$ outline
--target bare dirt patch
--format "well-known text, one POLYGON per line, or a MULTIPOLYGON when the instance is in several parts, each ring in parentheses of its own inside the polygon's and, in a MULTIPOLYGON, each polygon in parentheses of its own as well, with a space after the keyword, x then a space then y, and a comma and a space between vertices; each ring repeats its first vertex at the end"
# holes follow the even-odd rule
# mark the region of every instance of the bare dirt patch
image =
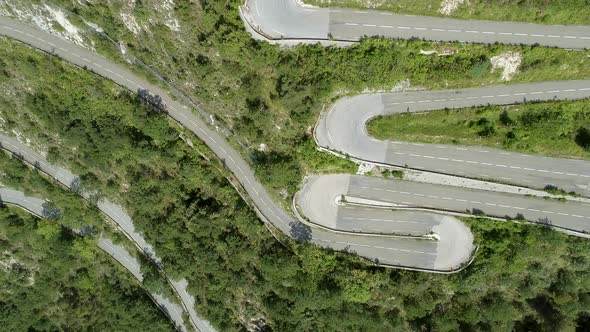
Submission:
POLYGON ((522 62, 522 55, 517 52, 508 51, 510 52, 505 52, 493 57, 490 59, 492 66, 492 72, 499 68, 503 69, 502 76, 502 80, 506 81, 510 81, 516 73, 518 73, 519 68, 522 62))

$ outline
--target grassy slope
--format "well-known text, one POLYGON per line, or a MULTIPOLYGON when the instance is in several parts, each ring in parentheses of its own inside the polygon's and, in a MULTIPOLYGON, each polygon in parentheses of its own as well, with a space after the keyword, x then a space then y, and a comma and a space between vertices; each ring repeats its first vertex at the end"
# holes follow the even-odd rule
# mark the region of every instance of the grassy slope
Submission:
POLYGON ((368 125, 368 130, 371 135, 379 139, 432 143, 486 146, 503 149, 559 157, 573 157, 590 159, 590 150, 580 143, 579 128, 590 128, 590 100, 542 103, 535 103, 506 107, 481 107, 473 109, 443 110, 419 114, 404 114, 373 119, 368 125), (502 122, 500 116, 505 110, 509 117, 502 122))
MULTIPOLYGON (((590 24, 590 7, 586 1, 582 0, 468 0, 449 16, 455 18, 531 22, 549 24, 590 24)), ((320 0, 304 0, 305 3, 321 6, 336 7, 367 8, 419 15, 436 16, 444 16, 439 11, 442 0, 320 0)))
POLYGON ((35 142, 44 144, 53 159, 74 169, 112 198, 123 203, 163 257, 166 267, 176 274, 188 277, 197 299, 197 307, 222 330, 238 330, 254 321, 278 331, 342 331, 425 330, 454 331, 463 329, 496 330, 553 330, 589 324, 590 284, 586 277, 590 271, 590 242, 534 226, 482 221, 469 221, 481 248, 474 263, 461 273, 448 276, 373 268, 359 262, 354 257, 327 252, 308 245, 296 245, 289 241, 283 246, 273 239, 266 229, 244 205, 220 174, 213 167, 216 163, 207 163, 178 138, 178 131, 161 115, 146 113, 133 97, 109 82, 13 43, 3 41, 0 49, 3 66, 0 76, 2 117, 6 120, 5 128, 18 130, 35 142))

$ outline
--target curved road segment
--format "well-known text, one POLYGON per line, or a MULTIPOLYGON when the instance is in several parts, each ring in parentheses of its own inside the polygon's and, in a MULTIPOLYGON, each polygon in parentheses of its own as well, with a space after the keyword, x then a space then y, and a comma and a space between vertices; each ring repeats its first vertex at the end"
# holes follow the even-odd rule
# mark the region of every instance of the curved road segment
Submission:
POLYGON ((548 185, 590 197, 590 161, 584 160, 542 157, 479 147, 462 147, 450 145, 410 143, 377 140, 369 136, 366 129, 366 124, 371 118, 407 112, 420 112, 448 108, 458 108, 485 105, 491 102, 495 104, 514 104, 526 100, 546 101, 558 99, 567 100, 590 97, 590 80, 581 81, 543 82, 458 90, 430 91, 360 95, 339 100, 326 113, 321 115, 315 130, 316 141, 321 147, 362 160, 382 164, 399 166, 473 178, 499 181, 543 190, 548 185))
MULTIPOLYGON (((13 138, 0 134, 0 147, 5 150, 17 156, 27 163, 46 174, 68 188, 76 192, 85 199, 89 199, 93 194, 83 191, 79 178, 66 169, 51 164, 41 155, 13 138)), ((106 199, 102 198, 98 202, 96 206, 103 213, 116 223, 126 236, 131 239, 138 248, 145 253, 146 256, 157 264, 160 264, 161 260, 156 254, 154 250, 136 230, 129 215, 120 207, 106 199)), ((168 278, 171 285, 180 298, 190 318, 190 321, 197 330, 203 332, 215 331, 207 321, 200 318, 194 309, 194 298, 187 293, 187 289, 188 283, 184 279, 180 281, 174 281, 168 278)), ((112 255, 125 267, 136 276, 140 275, 137 264, 133 264, 131 260, 127 259, 129 255, 120 251, 116 253, 117 249, 108 243, 101 243, 105 248, 101 247, 111 255, 111 251, 119 255, 112 255)), ((39 203, 40 200, 27 200, 24 205, 19 205, 36 214, 41 217, 39 207, 28 203, 39 203)), ((178 312, 170 312, 174 317, 178 312)), ((2 200, 9 197, 2 196, 2 200)), ((160 300, 161 296, 155 298, 160 300)))
MULTIPOLYGON (((140 270, 140 265, 136 258, 131 255, 124 247, 113 243, 111 239, 100 236, 97 242, 98 246, 117 261, 135 277, 138 281, 143 282, 143 276, 140 270)), ((23 192, 5 188, 0 188, 0 202, 17 206, 28 212, 41 218, 43 217, 43 206, 46 201, 38 198, 27 196, 23 192)), ((179 306, 161 295, 156 293, 149 293, 155 303, 160 306, 176 327, 182 331, 187 331, 186 327, 181 313, 183 309, 179 306)))
MULTIPOLYGON (((297 199, 297 203, 302 213, 309 222, 317 226, 339 232, 372 234, 374 246, 394 240, 397 244, 395 249, 391 248, 391 255, 395 257, 399 265, 410 266, 415 265, 428 267, 433 270, 443 270, 449 266, 460 267, 459 263, 468 262, 474 249, 472 234, 465 225, 453 217, 412 210, 391 210, 398 205, 393 201, 385 199, 383 193, 379 191, 375 197, 358 191, 360 182, 377 180, 367 177, 340 174, 312 177, 307 180, 297 199)), ((377 187, 368 183, 367 186, 377 187)), ((392 188, 389 182, 387 187, 392 188)))
POLYGON ((337 233, 327 230, 310 227, 298 221, 281 208, 270 196, 264 187, 257 181, 251 168, 238 152, 234 150, 221 134, 209 128, 201 118, 194 114, 191 109, 173 99, 167 92, 139 77, 129 70, 91 51, 73 44, 58 37, 8 18, 0 18, 0 33, 25 43, 31 46, 57 56, 71 63, 89 70, 133 91, 140 89, 146 89, 152 93, 161 97, 167 108, 167 114, 196 135, 221 159, 242 185, 254 203, 257 212, 262 219, 270 222, 281 231, 300 241, 309 241, 318 245, 340 251, 350 251, 373 261, 378 261, 385 266, 394 266, 429 271, 449 272, 457 270, 465 261, 449 261, 449 266, 435 266, 436 257, 427 261, 424 265, 421 252, 408 253, 407 257, 399 257, 393 254, 401 248, 400 239, 391 237, 381 238, 377 242, 375 236, 366 236, 357 234, 337 233))
POLYGON ((248 24, 258 33, 270 39, 320 40, 357 41, 366 36, 380 36, 405 39, 416 38, 440 41, 455 41, 479 43, 492 43, 538 45, 575 49, 590 48, 590 28, 586 26, 555 26, 524 23, 453 19, 396 14, 389 12, 336 8, 317 8, 299 5, 295 0, 246 0, 240 11, 248 24))
MULTIPOLYGON (((259 216, 295 239, 312 242, 324 247, 353 252, 384 265, 431 271, 446 272, 455 271, 467 262, 470 252, 466 250, 452 255, 438 247, 441 243, 453 243, 453 238, 437 241, 435 236, 425 237, 414 230, 412 234, 415 238, 396 237, 389 234, 373 234, 365 227, 361 231, 368 234, 355 234, 351 231, 334 231, 320 225, 311 227, 293 218, 271 199, 269 194, 256 179, 250 167, 219 133, 211 129, 187 107, 174 100, 163 90, 138 77, 128 70, 99 55, 54 36, 9 19, 0 18, 0 33, 60 57, 69 62, 92 71, 134 91, 145 89, 161 97, 167 107, 167 114, 193 132, 217 155, 234 174, 252 199, 259 216), (417 244, 421 250, 405 251, 409 243, 417 244)), ((458 21, 430 18, 410 19, 388 13, 365 12, 308 8, 299 7, 291 0, 250 0, 240 10, 249 27, 269 38, 311 39, 309 43, 332 38, 355 41, 366 35, 380 35, 403 38, 414 37, 439 40, 455 40, 464 35, 464 40, 473 42, 538 43, 543 45, 573 48, 583 48, 590 44, 588 27, 555 27, 505 23, 497 24, 495 28, 505 30, 492 30, 492 22, 469 22, 470 27, 476 23, 478 30, 466 30, 464 21, 458 21), (453 29, 465 29, 460 33, 442 25, 457 24, 453 29), (388 27, 393 21, 400 22, 394 29, 388 27), (402 28, 402 24, 408 24, 407 28, 402 28), (365 24, 363 20, 372 21, 365 24)), ((454 221, 425 213, 419 217, 430 223, 423 230, 431 230, 440 225, 454 225, 454 221)), ((499 96, 489 97, 485 94, 480 94, 493 104, 499 96)), ((467 237, 471 235, 460 232, 451 236, 467 237)), ((547 91, 559 89, 548 86, 547 91)))

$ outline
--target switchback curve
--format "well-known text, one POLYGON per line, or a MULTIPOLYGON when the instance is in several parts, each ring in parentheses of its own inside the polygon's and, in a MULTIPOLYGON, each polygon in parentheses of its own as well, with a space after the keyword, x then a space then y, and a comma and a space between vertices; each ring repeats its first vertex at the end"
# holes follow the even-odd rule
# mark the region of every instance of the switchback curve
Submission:
POLYGON ((352 252, 371 261, 378 261, 381 266, 447 273, 456 271, 466 262, 456 262, 439 270, 434 269, 434 258, 429 260, 427 264, 421 263, 413 257, 395 256, 391 254, 400 248, 400 240, 396 238, 381 238, 378 242, 373 235, 338 233, 306 225, 293 217, 279 206, 255 177, 251 167, 231 146, 220 133, 212 129, 188 107, 175 100, 164 90, 139 77, 129 70, 91 51, 71 43, 58 37, 6 17, 0 17, 0 34, 10 37, 38 49, 59 57, 68 62, 93 72, 133 91, 146 90, 161 97, 166 109, 166 114, 199 137, 224 163, 227 168, 232 172, 251 198, 256 211, 261 219, 269 222, 284 233, 299 241, 307 241, 325 247, 340 251, 352 252))
POLYGON ((380 164, 406 167, 465 177, 504 182, 524 187, 529 187, 542 190, 547 186, 553 186, 590 197, 590 161, 574 159, 554 158, 510 152, 489 148, 456 146, 452 145, 412 143, 385 141, 379 141, 369 136, 366 129, 366 123, 374 117, 411 112, 422 112, 450 108, 461 108, 485 105, 491 103, 498 105, 515 104, 526 100, 533 101, 570 100, 590 97, 590 80, 547 82, 493 86, 471 89, 369 94, 340 99, 326 112, 320 116, 315 132, 317 144, 323 148, 341 153, 360 160, 380 164))
MULTIPOLYGON (((420 112, 446 108, 456 108, 492 104, 502 105, 533 101, 577 99, 590 97, 590 80, 547 82, 457 90, 367 94, 341 99, 320 116, 314 132, 315 141, 321 148, 362 161, 380 165, 399 166, 466 177, 507 182, 521 186, 541 189, 552 186, 590 196, 590 161, 550 158, 513 153, 492 149, 459 147, 442 145, 379 141, 367 135, 366 124, 373 117, 404 112, 420 112)), ((554 26, 522 23, 462 20, 396 14, 376 11, 302 6, 299 0, 246 0, 240 11, 247 30, 254 38, 285 45, 322 42, 339 45, 339 41, 355 42, 366 36, 379 36, 399 38, 421 38, 437 41, 461 41, 477 43, 493 43, 539 45, 575 49, 586 49, 590 47, 590 26, 554 26)), ((383 219, 383 201, 365 191, 394 193, 399 196, 385 203, 396 209, 435 207, 427 210, 458 212, 470 211, 493 210, 488 215, 497 217, 500 209, 507 216, 545 223, 574 235, 586 237, 589 230, 590 211, 585 204, 574 203, 576 212, 569 211, 570 206, 552 207, 562 212, 554 212, 548 207, 555 204, 513 197, 509 194, 489 193, 447 187, 444 194, 432 194, 443 187, 434 187, 419 191, 423 184, 410 184, 397 181, 381 181, 352 177, 345 181, 347 185, 335 184, 333 175, 313 179, 312 183, 329 181, 331 185, 317 186, 306 185, 297 198, 305 216, 317 223, 338 230, 349 227, 350 217, 341 217, 343 209, 354 207, 344 199, 348 192, 356 190, 355 201, 366 203, 363 217, 352 218, 363 222, 355 226, 357 231, 369 230, 377 220, 382 230, 384 222, 390 222, 395 219, 383 219), (336 205, 332 201, 315 204, 321 197, 332 196, 334 190, 344 198, 336 205), (415 197, 426 197, 430 201, 407 203, 415 197), (369 185, 349 184, 363 181, 378 181, 369 185), (474 197, 486 196, 489 201, 480 201, 474 197), (447 204, 437 204, 439 199, 447 200, 447 204), (412 189, 396 189, 405 186, 412 189), (448 202, 460 203, 460 207, 448 202)), ((412 231, 425 231, 416 226, 412 231)), ((397 232, 406 234, 408 228, 397 232)))

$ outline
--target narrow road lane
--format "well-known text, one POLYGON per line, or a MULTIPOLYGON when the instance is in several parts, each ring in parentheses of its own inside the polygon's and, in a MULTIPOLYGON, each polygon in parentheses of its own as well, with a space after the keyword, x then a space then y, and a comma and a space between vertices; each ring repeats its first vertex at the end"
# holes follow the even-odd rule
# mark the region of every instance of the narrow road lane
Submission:
POLYGON ((366 36, 380 36, 405 39, 416 38, 438 41, 456 41, 478 43, 491 43, 539 45, 573 49, 590 48, 590 26, 571 26, 473 20, 466 20, 398 14, 380 11, 339 8, 320 8, 302 7, 293 0, 246 0, 241 12, 249 24, 258 32, 271 39, 326 40, 357 41, 366 36))
POLYGON ((320 117, 315 134, 317 142, 321 147, 370 162, 393 165, 454 175, 502 182, 539 189, 543 189, 549 185, 590 197, 590 161, 573 159, 554 158, 510 152, 491 148, 471 147, 449 145, 396 142, 376 140, 367 134, 366 124, 371 118, 409 112, 420 112, 450 108, 461 108, 485 105, 491 102, 495 104, 514 104, 526 100, 531 101, 570 100, 590 97, 590 80, 578 81, 546 82, 493 86, 473 89, 370 94, 344 98, 339 100, 324 114, 320 117))
MULTIPOLYGON (((143 275, 141 274, 139 262, 123 247, 113 243, 111 239, 100 236, 96 244, 104 251, 112 257, 133 275, 139 282, 143 282, 143 275)), ((0 188, 0 199, 3 203, 17 206, 28 212, 41 218, 43 217, 43 206, 46 201, 38 198, 27 196, 22 192, 6 188, 0 188)), ((178 305, 172 302, 160 294, 154 293, 149 293, 154 303, 165 310, 163 310, 175 326, 181 331, 187 331, 182 315, 183 309, 178 305)))
MULTIPOLYGON (((0 147, 5 150, 12 153, 34 167, 86 199, 90 198, 92 194, 81 190, 83 187, 79 180, 80 179, 68 170, 61 167, 50 164, 46 158, 13 138, 0 134, 0 147)), ((146 256, 156 264, 160 264, 161 260, 157 255, 152 246, 147 243, 142 234, 136 231, 130 216, 119 206, 109 201, 108 199, 103 198, 98 201, 97 208, 103 213, 116 223, 119 228, 146 256)), ((174 282, 168 278, 168 280, 177 292, 188 314, 195 329, 202 332, 211 332, 215 331, 207 321, 199 317, 194 308, 194 299, 188 301, 186 290, 187 283, 183 279, 179 282, 174 282)), ((131 272, 136 264, 132 264, 129 262, 125 265, 131 272)), ((114 258, 128 257, 128 255, 122 254, 114 258)), ((134 274, 139 272, 135 271, 134 274)))

